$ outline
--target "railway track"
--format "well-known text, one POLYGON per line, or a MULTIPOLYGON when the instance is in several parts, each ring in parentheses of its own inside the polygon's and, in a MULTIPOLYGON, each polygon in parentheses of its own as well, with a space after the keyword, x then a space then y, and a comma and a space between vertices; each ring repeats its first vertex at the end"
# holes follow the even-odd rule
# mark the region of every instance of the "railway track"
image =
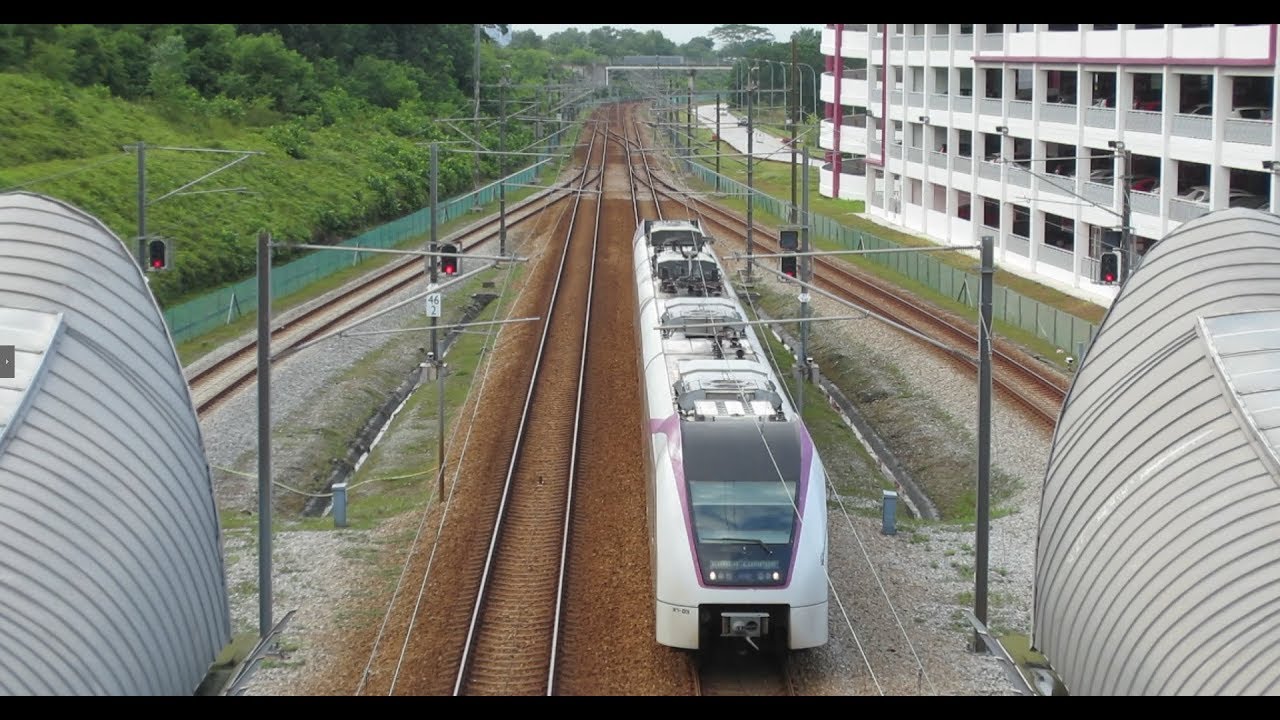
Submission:
MULTIPOLYGON (((639 135, 614 118, 611 128, 591 122, 574 155, 582 166, 574 187, 589 190, 560 200, 567 216, 574 202, 573 223, 557 214, 541 214, 558 225, 513 312, 544 317, 541 325, 510 326, 511 343, 495 345, 496 368, 489 386, 500 395, 479 394, 473 440, 445 450, 460 477, 437 512, 441 527, 435 546, 410 557, 415 575, 404 582, 409 591, 388 612, 395 637, 371 652, 368 694, 612 694, 788 695, 797 691, 786 665, 767 668, 768 656, 756 658, 752 668, 740 656, 694 665, 695 656, 656 645, 640 471, 644 449, 622 443, 627 424, 641 425, 622 386, 620 367, 634 365, 634 351, 617 339, 635 342, 629 323, 632 311, 612 288, 630 273, 629 239, 638 219, 688 213, 720 228, 716 236, 728 240, 745 224, 696 199, 686 199, 657 177, 639 135), (581 310, 573 317, 561 315, 566 308, 546 309, 573 298, 581 310), (575 229, 594 210, 595 232, 575 229), (590 253, 583 248, 584 233, 602 239, 590 253), (581 297, 598 285, 608 290, 587 301, 581 297), (630 168, 625 185, 617 169, 625 164, 630 168), (622 261, 600 259, 620 250, 622 261)), ((884 301, 858 300, 879 310, 884 301)))
POLYGON ((454 688, 454 695, 516 695, 551 694, 554 689, 556 651, 563 604, 564 578, 576 471, 586 359, 604 183, 605 132, 596 127, 588 151, 588 165, 600 164, 598 193, 579 192, 574 202, 570 225, 541 336, 498 511, 454 688))
MULTIPOLYGON (((309 341, 373 308, 381 301, 424 279, 420 258, 406 256, 395 261, 383 269, 355 281, 344 291, 273 327, 271 337, 274 362, 294 347, 309 341)), ((188 378, 198 414, 204 415, 256 378, 257 360, 257 342, 253 340, 188 378)), ((568 186, 582 178, 574 177, 511 208, 506 221, 508 226, 518 226, 535 219, 549 207, 568 198, 568 186)), ((495 217, 467 231, 458 241, 463 253, 472 252, 498 236, 500 220, 495 217)))
MULTIPOLYGON (((693 684, 693 694, 697 696, 788 696, 797 694, 785 653, 761 652, 735 639, 698 654, 686 654, 689 664, 689 674, 693 684)), ((657 190, 660 181, 650 162, 650 152, 626 153, 631 186, 632 206, 636 224, 647 218, 665 219, 667 214, 659 197, 666 197, 669 201, 678 200, 657 190), (632 155, 640 159, 638 163, 632 163, 632 155)), ((629 147, 643 147, 638 125, 633 125, 633 139, 619 134, 619 142, 629 147)), ((682 204, 685 210, 690 210, 687 204, 682 204)))

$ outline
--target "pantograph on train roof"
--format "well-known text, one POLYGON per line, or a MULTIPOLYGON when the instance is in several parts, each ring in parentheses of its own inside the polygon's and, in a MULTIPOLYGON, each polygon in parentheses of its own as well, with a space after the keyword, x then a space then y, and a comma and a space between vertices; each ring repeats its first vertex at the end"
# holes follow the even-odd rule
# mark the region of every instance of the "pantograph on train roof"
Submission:
POLYGON ((729 299, 709 298, 677 298, 666 301, 661 318, 664 337, 668 337, 678 330, 685 337, 741 338, 744 325, 744 318, 740 310, 729 299))
POLYGON ((674 385, 677 406, 685 420, 713 420, 719 418, 748 418, 764 420, 785 420, 782 399, 774 383, 756 363, 732 360, 716 361, 687 361, 680 378, 674 385))

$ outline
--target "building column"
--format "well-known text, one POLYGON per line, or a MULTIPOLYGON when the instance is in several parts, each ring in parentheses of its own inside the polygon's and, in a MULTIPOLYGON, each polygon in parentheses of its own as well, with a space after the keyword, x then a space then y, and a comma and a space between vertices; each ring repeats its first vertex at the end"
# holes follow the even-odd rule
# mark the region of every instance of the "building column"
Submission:
MULTIPOLYGON (((1169 206, 1170 199, 1177 196, 1176 161, 1170 157, 1173 129, 1173 120, 1180 107, 1181 99, 1181 74, 1173 72, 1171 67, 1165 66, 1162 78, 1163 87, 1162 106, 1162 150, 1159 186, 1160 191, 1158 199, 1161 219, 1160 232, 1156 239, 1162 238, 1170 231, 1169 206)), ((1171 33, 1167 33, 1171 44, 1171 33)))
MULTIPOLYGON (((1280 107, 1280 68, 1276 68, 1273 73, 1272 96, 1272 157, 1265 159, 1280 162, 1280 115, 1277 115, 1277 111, 1280 107)), ((1271 173, 1270 192, 1270 212, 1280 214, 1280 173, 1280 168, 1273 168, 1271 173)))
POLYGON ((1214 68, 1212 129, 1213 145, 1213 153, 1210 177, 1211 210, 1228 207, 1230 184, 1230 170, 1222 165, 1222 146, 1225 136, 1225 122, 1227 109, 1231 106, 1234 82, 1221 66, 1214 68))
POLYGON ((1072 288, 1081 288, 1081 275, 1085 265, 1084 260, 1088 253, 1089 236, 1084 223, 1080 217, 1080 208, 1076 208, 1073 229, 1073 235, 1072 288))
POLYGON ((844 110, 841 98, 841 91, 843 83, 843 65, 842 46, 843 24, 836 24, 835 29, 834 48, 836 69, 835 74, 835 85, 833 95, 834 106, 833 129, 832 182, 833 196, 836 200, 840 198, 840 182, 842 170, 841 132, 844 110))

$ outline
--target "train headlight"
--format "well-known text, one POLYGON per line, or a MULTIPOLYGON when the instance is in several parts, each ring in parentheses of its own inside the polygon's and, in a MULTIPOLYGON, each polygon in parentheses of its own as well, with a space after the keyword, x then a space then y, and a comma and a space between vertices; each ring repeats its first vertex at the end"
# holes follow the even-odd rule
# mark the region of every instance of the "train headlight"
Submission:
POLYGON ((710 571, 709 576, 710 581, 714 581, 717 579, 717 575, 715 571, 710 571))
POLYGON ((780 573, 776 571, 772 573, 772 578, 775 582, 776 581, 780 580, 780 573))

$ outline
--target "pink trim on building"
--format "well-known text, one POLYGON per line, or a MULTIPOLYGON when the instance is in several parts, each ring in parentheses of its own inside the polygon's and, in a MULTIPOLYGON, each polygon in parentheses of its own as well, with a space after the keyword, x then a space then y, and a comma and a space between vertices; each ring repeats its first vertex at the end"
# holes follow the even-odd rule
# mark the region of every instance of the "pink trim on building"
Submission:
MULTIPOLYGON (((887 149, 886 135, 889 122, 887 116, 888 73, 887 68, 888 51, 890 43, 887 32, 887 24, 879 25, 882 42, 882 63, 880 67, 884 77, 881 90, 882 112, 880 119, 880 133, 881 155, 878 161, 872 160, 868 155, 865 159, 865 163, 884 168, 887 149)), ((869 70, 868 75, 868 82, 872 83, 875 79, 869 70)), ((873 187, 868 190, 868 197, 874 191, 873 187)))

